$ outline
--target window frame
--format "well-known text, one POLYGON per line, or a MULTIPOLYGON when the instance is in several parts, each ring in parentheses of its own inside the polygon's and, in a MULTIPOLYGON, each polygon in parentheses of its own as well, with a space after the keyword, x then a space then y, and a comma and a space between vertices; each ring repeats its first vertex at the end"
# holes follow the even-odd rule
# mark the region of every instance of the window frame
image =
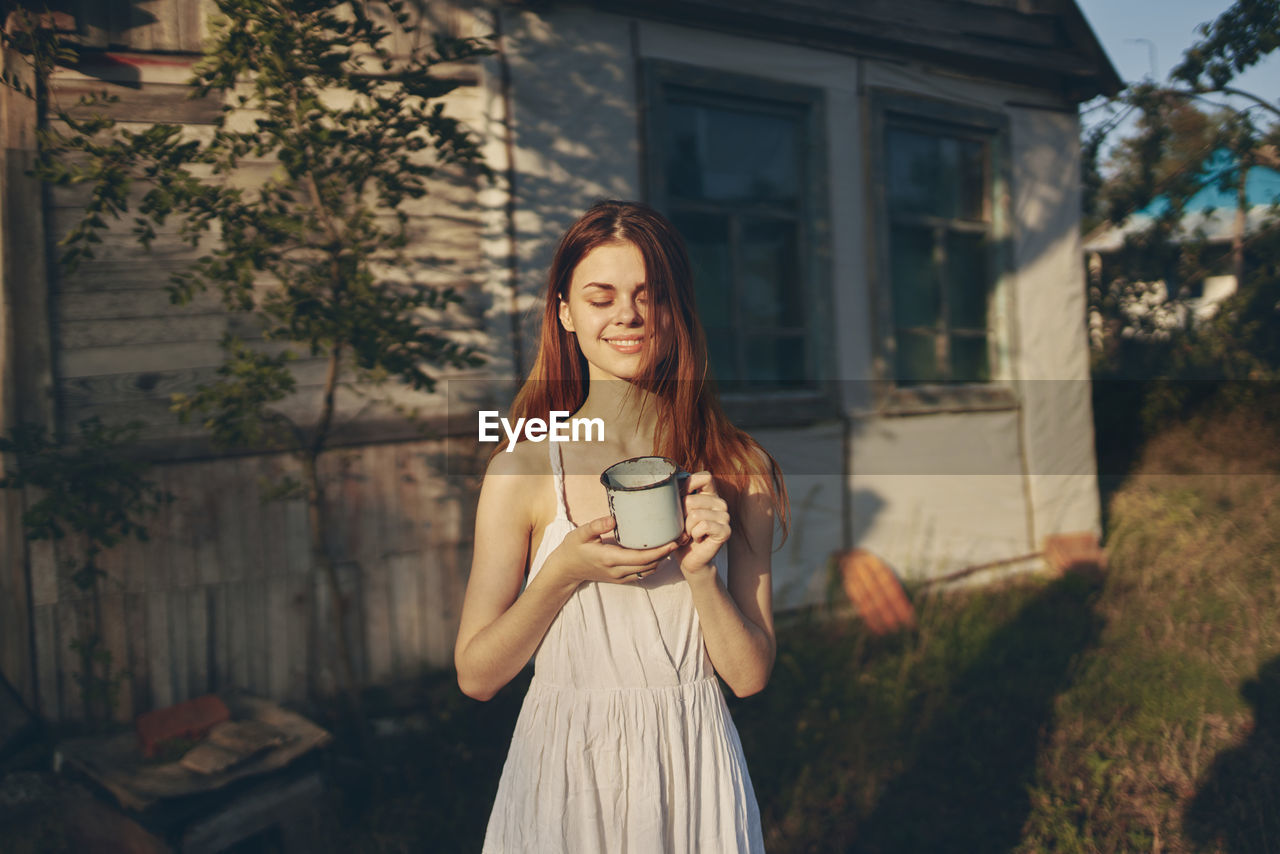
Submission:
MULTIPOLYGON (((805 387, 721 392, 720 399, 732 420, 746 426, 794 426, 837 416, 832 317, 822 306, 831 304, 829 217, 827 210, 827 127, 823 89, 666 60, 642 59, 642 184, 647 202, 669 216, 674 210, 667 193, 664 141, 667 128, 668 99, 673 92, 684 95, 680 100, 733 109, 744 105, 757 107, 761 113, 800 115, 804 136, 800 153, 803 170, 799 208, 793 213, 797 222, 797 261, 805 290, 802 340, 805 348, 805 387)), ((676 205, 682 210, 757 212, 773 216, 785 215, 777 206, 719 205, 711 201, 704 206, 676 205)), ((735 330, 735 355, 740 373, 745 366, 736 310, 730 320, 735 330)), ((730 262, 737 268, 742 259, 732 250, 730 262)))
MULTIPOLYGON (((1000 112, 894 90, 874 89, 868 92, 869 112, 866 168, 870 221, 870 266, 873 340, 874 406, 880 413, 904 415, 951 411, 960 412, 1014 409, 1020 404, 1014 389, 1013 357, 1014 327, 1010 149, 1008 116, 1000 112), (987 360, 990 379, 985 382, 948 381, 900 383, 897 377, 897 332, 890 250, 891 218, 888 194, 887 132, 893 127, 962 139, 981 139, 986 145, 987 171, 983 198, 989 214, 989 259, 991 278, 987 328, 987 360)), ((952 220, 934 218, 944 230, 952 220)), ((950 335, 950 323, 936 334, 950 335)))

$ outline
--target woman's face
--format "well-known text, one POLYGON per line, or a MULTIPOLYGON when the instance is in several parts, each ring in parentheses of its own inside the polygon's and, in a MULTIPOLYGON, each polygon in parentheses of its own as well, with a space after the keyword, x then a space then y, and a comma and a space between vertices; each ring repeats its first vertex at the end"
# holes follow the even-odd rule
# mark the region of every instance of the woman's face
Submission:
POLYGON ((579 347, 589 365, 590 380, 632 379, 639 373, 647 348, 654 345, 655 317, 651 308, 644 261, 639 249, 629 241, 599 245, 586 254, 574 269, 568 288, 567 299, 560 300, 559 317, 564 329, 576 335, 579 347))

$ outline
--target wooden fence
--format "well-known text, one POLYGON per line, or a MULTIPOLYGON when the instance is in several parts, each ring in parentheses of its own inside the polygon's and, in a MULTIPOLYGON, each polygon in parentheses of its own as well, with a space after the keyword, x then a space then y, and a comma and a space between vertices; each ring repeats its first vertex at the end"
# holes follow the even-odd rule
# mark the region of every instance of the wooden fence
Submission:
MULTIPOLYGON (((99 597, 105 646, 121 679, 116 716, 123 721, 142 711, 233 686, 286 701, 335 692, 339 685, 332 602, 326 578, 310 566, 306 504, 301 499, 261 503, 259 481, 289 472, 294 463, 282 456, 248 456, 161 465, 152 475, 175 498, 149 523, 150 541, 131 541, 103 554, 99 597)), ((446 470, 445 439, 382 444, 334 451, 321 464, 330 492, 328 543, 338 559, 358 677, 366 682, 383 682, 449 664, 469 561, 478 478, 446 470)), ((85 712, 76 679, 81 664, 71 642, 92 630, 93 603, 70 584, 67 563, 74 555, 74 543, 34 542, 31 567, 37 697, 41 713, 51 720, 78 718, 85 712)))

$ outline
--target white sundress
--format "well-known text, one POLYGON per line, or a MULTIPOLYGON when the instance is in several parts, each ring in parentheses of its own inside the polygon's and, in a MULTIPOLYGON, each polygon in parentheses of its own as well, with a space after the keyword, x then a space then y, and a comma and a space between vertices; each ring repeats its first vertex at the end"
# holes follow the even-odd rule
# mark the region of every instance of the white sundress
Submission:
MULTIPOLYGON (((580 585, 551 624, 534 657, 534 675, 516 724, 485 838, 483 854, 698 854, 764 851, 759 812, 739 739, 708 657, 690 591, 674 558, 667 558, 643 581, 626 584, 586 583, 580 585)), ((557 516, 547 527, 530 567, 530 580, 574 525, 568 517, 559 444, 549 443, 557 496, 557 516)), ((722 577, 727 573, 724 547, 715 560, 722 577)))

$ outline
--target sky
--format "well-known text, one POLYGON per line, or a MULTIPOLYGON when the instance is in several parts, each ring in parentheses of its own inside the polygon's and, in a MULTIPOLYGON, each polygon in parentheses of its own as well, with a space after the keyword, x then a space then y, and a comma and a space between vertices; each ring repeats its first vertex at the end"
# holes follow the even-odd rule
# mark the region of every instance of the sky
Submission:
MULTIPOLYGON (((1198 38, 1197 25, 1213 20, 1230 6, 1229 0, 1076 0, 1122 79, 1128 82, 1137 81, 1152 74, 1153 65, 1157 81, 1165 80, 1170 69, 1180 62, 1184 51, 1198 38)), ((1280 50, 1236 79, 1235 85, 1274 102, 1280 99, 1280 50)))

